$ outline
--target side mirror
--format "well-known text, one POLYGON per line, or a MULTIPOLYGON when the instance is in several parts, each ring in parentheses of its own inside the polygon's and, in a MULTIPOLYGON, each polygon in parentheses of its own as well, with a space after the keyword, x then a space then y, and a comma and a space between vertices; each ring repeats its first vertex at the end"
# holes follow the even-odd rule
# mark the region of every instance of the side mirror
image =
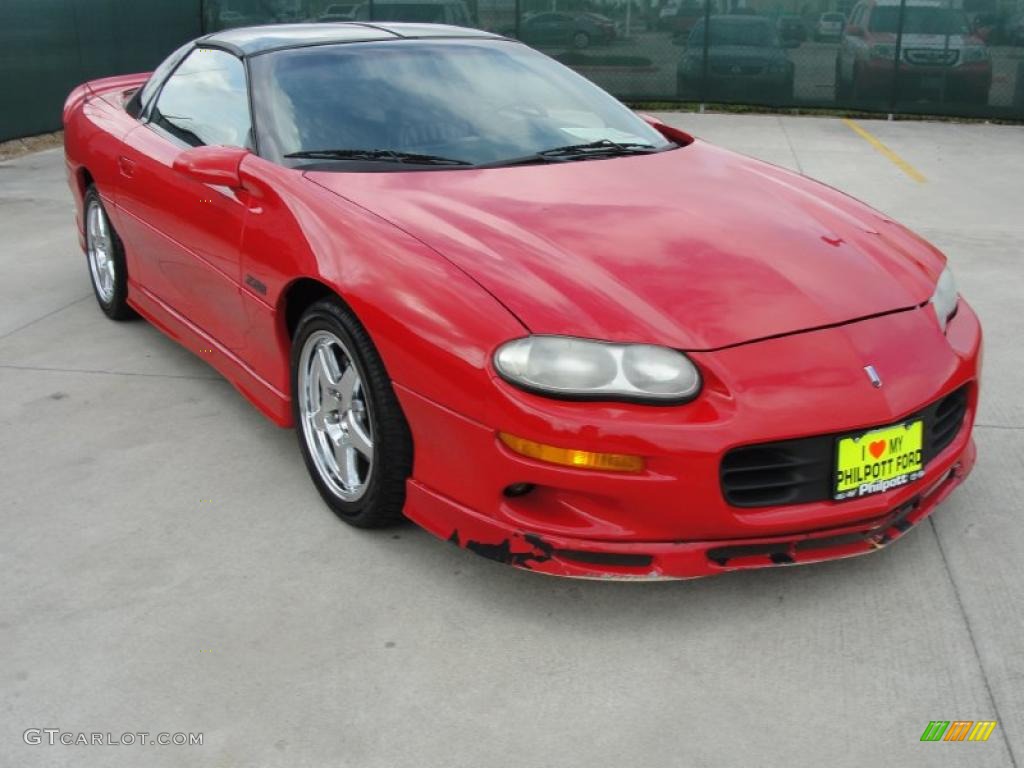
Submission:
POLYGON ((199 146, 181 152, 173 161, 174 170, 200 183, 239 189, 242 185, 239 168, 242 161, 249 153, 247 149, 224 146, 199 146))
POLYGON ((852 37, 864 37, 864 32, 862 28, 858 26, 847 26, 845 30, 845 35, 852 37))

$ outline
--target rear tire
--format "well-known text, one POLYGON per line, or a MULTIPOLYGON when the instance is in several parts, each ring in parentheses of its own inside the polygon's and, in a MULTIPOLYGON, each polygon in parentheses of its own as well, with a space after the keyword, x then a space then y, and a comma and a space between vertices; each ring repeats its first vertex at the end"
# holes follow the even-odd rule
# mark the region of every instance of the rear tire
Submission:
POLYGON ((580 31, 575 33, 573 36, 573 47, 580 51, 590 46, 590 36, 585 32, 580 31))
POLYGON ((91 282, 100 309, 111 319, 121 321, 136 317, 135 312, 127 305, 127 271, 123 244, 113 227, 106 213, 96 186, 91 184, 85 192, 83 204, 87 263, 91 282))
POLYGON ((310 476, 325 502, 345 522, 360 528, 380 528, 402 522, 406 482, 412 469, 412 441, 409 428, 382 361, 366 330, 349 308, 333 297, 313 304, 302 317, 294 334, 291 359, 291 380, 294 419, 301 450, 310 476))

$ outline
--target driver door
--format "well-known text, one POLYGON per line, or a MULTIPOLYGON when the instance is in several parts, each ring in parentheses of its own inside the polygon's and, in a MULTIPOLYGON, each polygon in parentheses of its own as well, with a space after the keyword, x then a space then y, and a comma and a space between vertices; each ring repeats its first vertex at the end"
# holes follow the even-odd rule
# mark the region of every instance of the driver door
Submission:
POLYGON ((122 177, 120 204, 124 237, 136 254, 136 274, 131 277, 147 292, 230 351, 242 348, 246 324, 240 286, 240 242, 249 211, 245 192, 206 184, 187 178, 173 168, 174 159, 188 148, 204 145, 247 146, 252 131, 244 64, 232 54, 218 49, 194 48, 167 80, 141 124, 126 136, 119 164, 122 177))

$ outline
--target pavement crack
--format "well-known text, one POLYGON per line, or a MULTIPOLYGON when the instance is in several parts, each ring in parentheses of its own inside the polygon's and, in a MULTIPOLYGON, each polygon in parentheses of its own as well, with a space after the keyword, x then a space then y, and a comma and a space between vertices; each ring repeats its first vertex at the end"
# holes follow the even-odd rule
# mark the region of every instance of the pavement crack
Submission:
POLYGON ((954 593, 958 607, 968 634, 993 712, 994 718, 1001 726, 999 730, 1009 756, 1012 768, 1017 768, 1018 764, 1010 741, 1006 731, 1006 724, 1001 715, 986 672, 970 621, 962 600, 959 588, 952 574, 943 544, 933 517, 929 517, 929 522, 935 538, 943 564, 954 593))
POLYGON ((0 340, 5 339, 39 322, 55 315, 89 298, 94 294, 90 293, 54 310, 53 310, 7 332, 0 335, 0 340))
POLYGON ((155 378, 212 381, 226 381, 222 376, 206 376, 182 374, 164 374, 137 372, 104 370, 100 369, 85 369, 31 366, 0 363, 0 369, 47 372, 85 374, 155 378))
POLYGON ((990 424, 977 423, 973 424, 975 428, 980 428, 1002 430, 1017 431, 1024 430, 1024 426, 990 424))
POLYGON ((804 172, 801 163, 797 154, 793 143, 783 121, 782 116, 777 116, 777 120, 782 133, 786 141, 798 170, 802 175, 804 172))

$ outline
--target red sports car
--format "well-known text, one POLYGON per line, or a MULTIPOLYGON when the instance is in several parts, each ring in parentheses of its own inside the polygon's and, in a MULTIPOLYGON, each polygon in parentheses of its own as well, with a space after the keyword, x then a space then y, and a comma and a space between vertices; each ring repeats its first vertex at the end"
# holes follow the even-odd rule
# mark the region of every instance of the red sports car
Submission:
POLYGON ((96 298, 114 320, 137 313, 206 359, 276 424, 295 427, 310 475, 329 507, 352 526, 377 527, 408 517, 443 539, 495 560, 546 573, 578 577, 674 578, 848 556, 879 549, 925 518, 966 476, 976 459, 971 430, 977 404, 981 333, 976 315, 960 297, 941 253, 881 213, 804 177, 711 146, 653 119, 640 117, 583 78, 520 43, 475 30, 430 25, 348 23, 234 29, 204 37, 174 52, 153 74, 106 78, 78 87, 65 106, 67 171, 96 298))

